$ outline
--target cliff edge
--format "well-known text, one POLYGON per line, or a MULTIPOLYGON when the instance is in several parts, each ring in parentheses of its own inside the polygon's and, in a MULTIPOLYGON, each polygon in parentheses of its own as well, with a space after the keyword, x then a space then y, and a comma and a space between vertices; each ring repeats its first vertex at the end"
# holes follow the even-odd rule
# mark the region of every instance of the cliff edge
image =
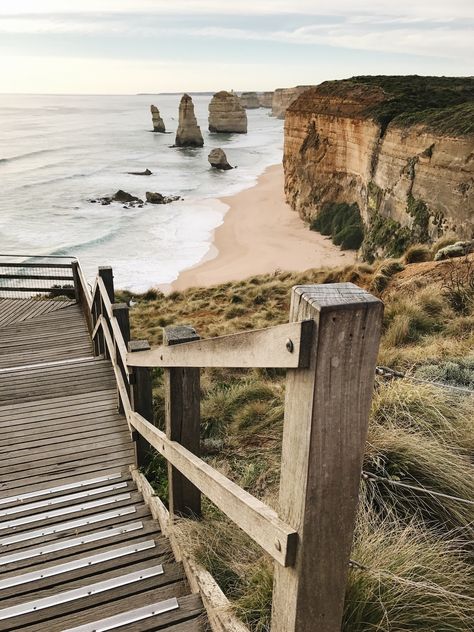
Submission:
POLYGON ((327 82, 303 92, 289 107, 286 114, 284 155, 285 189, 288 202, 305 219, 310 221, 334 205, 357 205, 364 228, 362 251, 366 260, 378 255, 398 256, 411 243, 433 241, 445 234, 454 234, 462 239, 474 239, 474 78, 415 77, 356 77, 349 80, 327 82))

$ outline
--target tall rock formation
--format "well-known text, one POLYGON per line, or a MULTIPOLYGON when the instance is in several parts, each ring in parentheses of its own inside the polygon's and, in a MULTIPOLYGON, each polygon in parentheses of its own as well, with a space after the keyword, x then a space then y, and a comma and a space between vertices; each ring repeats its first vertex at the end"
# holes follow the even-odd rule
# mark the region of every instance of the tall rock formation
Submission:
POLYGON ((305 85, 288 88, 282 88, 274 90, 272 101, 272 116, 280 119, 284 119, 287 108, 304 92, 314 86, 303 86, 305 85))
POLYGON ((243 92, 240 97, 240 101, 242 105, 245 109, 256 109, 260 108, 260 103, 259 98, 256 92, 243 92))
POLYGON ((261 92, 258 96, 260 105, 260 107, 265 108, 272 108, 273 92, 274 91, 267 91, 262 93, 261 92))
POLYGON ((194 107, 192 99, 188 94, 184 94, 181 100, 179 108, 179 122, 175 142, 176 146, 181 147, 202 147, 204 143, 200 127, 198 126, 194 111, 194 107))
POLYGON ((402 83, 399 78, 383 78, 383 85, 377 85, 376 78, 364 78, 325 83, 302 94, 289 108, 286 115, 284 156, 285 190, 288 202, 304 218, 309 220, 318 215, 322 208, 341 203, 358 205, 365 229, 362 252, 369 261, 376 254, 397 256, 411 243, 432 241, 446 233, 454 233, 462 239, 472 239, 474 235, 474 135, 466 124, 474 90, 474 80, 470 78, 453 79, 454 85, 449 85, 450 78, 404 78, 408 91, 408 100, 403 92, 396 92, 402 83), (416 91, 419 84, 428 79, 436 82, 421 85, 419 96, 416 91), (454 104, 449 106, 449 99, 454 99, 454 104))
POLYGON ((154 132, 164 133, 166 131, 164 123, 160 115, 159 109, 155 105, 151 105, 150 108, 152 117, 153 129, 154 132))
POLYGON ((247 133, 247 116, 245 110, 242 106, 238 96, 234 92, 220 91, 214 95, 209 105, 209 131, 221 133, 247 133))

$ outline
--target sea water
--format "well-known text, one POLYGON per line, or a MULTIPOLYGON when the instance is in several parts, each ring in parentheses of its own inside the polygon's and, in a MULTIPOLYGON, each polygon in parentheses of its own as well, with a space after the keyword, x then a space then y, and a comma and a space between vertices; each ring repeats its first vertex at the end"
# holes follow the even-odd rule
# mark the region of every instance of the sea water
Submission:
POLYGON ((283 122, 271 117, 267 109, 248 110, 248 134, 210 134, 207 130, 208 106, 211 96, 193 95, 196 115, 204 138, 204 149, 173 148, 181 95, 81 96, 0 95, 0 253, 39 254, 65 254, 77 256, 90 279, 100 265, 113 265, 117 287, 139 291, 171 283, 181 271, 195 265, 209 252, 213 230, 222 223, 227 206, 216 199, 252 186, 268 166, 282 161, 283 122), (144 200, 146 191, 157 191, 166 195, 180 195, 184 200, 165 205, 145 205, 141 208, 125 208, 119 203, 103 206, 89 200, 112 194, 120 188, 144 200), (212 169, 206 158, 213 147, 222 147, 235 170, 222 172, 212 169), (156 104, 170 134, 153 133, 149 105, 156 104), (131 171, 142 171, 148 168, 154 173, 150 176, 127 175, 131 171))

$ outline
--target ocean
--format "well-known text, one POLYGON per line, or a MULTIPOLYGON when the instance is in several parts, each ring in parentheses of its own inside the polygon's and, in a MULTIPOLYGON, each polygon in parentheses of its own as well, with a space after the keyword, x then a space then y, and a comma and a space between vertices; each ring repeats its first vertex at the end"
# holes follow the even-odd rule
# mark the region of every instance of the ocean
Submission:
POLYGON ((172 148, 177 124, 180 95, 96 96, 0 95, 0 254, 64 254, 78 256, 88 278, 93 278, 99 265, 113 265, 117 287, 140 292, 152 287, 172 283, 181 271, 195 265, 209 252, 213 230, 221 224, 228 207, 217 199, 250 187, 268 166, 281 162, 283 146, 283 122, 269 116, 269 109, 248 110, 248 135, 210 134, 207 130, 207 109, 211 96, 193 95, 196 114, 206 145, 201 149, 172 148), (149 205, 124 209, 120 202, 105 206, 88 201, 111 194, 121 188, 143 199, 146 191, 157 191, 166 195, 180 195, 183 200, 164 205, 149 205), (206 158, 213 147, 222 147, 235 170, 222 172, 212 169, 206 158), (153 134, 149 105, 153 103, 158 107, 169 134, 153 134), (142 171, 149 168, 154 174, 147 177, 128 175, 128 171, 142 171))

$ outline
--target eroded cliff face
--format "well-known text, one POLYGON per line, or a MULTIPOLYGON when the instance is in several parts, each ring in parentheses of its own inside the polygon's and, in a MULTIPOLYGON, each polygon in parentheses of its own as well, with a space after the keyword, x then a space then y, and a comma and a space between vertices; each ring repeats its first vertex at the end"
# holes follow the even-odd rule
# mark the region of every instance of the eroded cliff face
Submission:
POLYGON ((280 119, 284 119, 288 107, 305 91, 313 86, 297 86, 290 88, 281 88, 274 90, 272 98, 272 116, 280 119))
POLYGON ((325 203, 357 203, 366 228, 364 247, 375 254, 385 254, 384 235, 397 233, 401 243, 430 242, 447 233, 454 233, 463 239, 472 239, 474 235, 474 136, 440 135, 423 125, 399 126, 394 122, 385 127, 366 114, 367 108, 383 102, 387 97, 381 88, 365 86, 342 86, 335 90, 323 84, 302 94, 288 109, 285 121, 285 147, 284 151, 285 191, 289 203, 307 221, 316 216, 325 203))

